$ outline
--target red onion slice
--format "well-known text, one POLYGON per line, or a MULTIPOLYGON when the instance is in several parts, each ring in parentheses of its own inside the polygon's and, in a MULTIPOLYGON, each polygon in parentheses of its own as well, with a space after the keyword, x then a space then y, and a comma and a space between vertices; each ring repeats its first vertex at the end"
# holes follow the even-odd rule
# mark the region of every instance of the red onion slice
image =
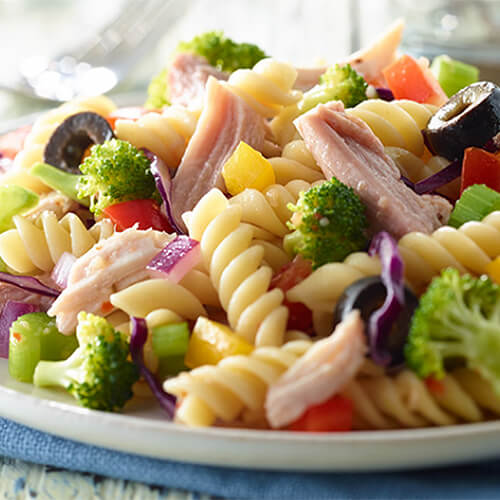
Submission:
POLYGON ((176 405, 176 397, 164 391, 161 383, 157 380, 153 374, 145 365, 143 358, 143 348, 148 336, 148 330, 146 322, 143 318, 131 317, 132 329, 130 343, 130 350, 132 359, 135 364, 161 406, 167 414, 170 420, 174 418, 176 405))
POLYGON ((382 100, 387 101, 389 102, 394 100, 395 99, 392 91, 388 88, 380 87, 376 87, 375 89, 379 98, 382 100))
POLYGON ((414 184, 414 189, 417 194, 422 194, 429 193, 438 189, 459 177, 460 177, 462 169, 462 164, 460 160, 455 160, 449 164, 449 165, 438 172, 414 184))
POLYGON ((0 315, 0 357, 4 358, 8 358, 9 348, 9 335, 11 324, 21 316, 31 313, 41 311, 38 305, 21 302, 7 301, 0 315))
POLYGON ((59 259, 54 268, 51 274, 51 279, 62 289, 67 287, 68 278, 72 267, 77 258, 68 252, 64 252, 59 259))
POLYGON ((28 292, 44 296, 51 297, 58 297, 61 292, 45 285, 37 279, 31 276, 12 275, 4 272, 0 272, 0 281, 15 286, 28 292))
POLYGON ((181 234, 164 247, 151 261, 146 267, 149 271, 151 276, 157 278, 167 278, 176 284, 194 267, 201 261, 201 251, 199 242, 181 234))

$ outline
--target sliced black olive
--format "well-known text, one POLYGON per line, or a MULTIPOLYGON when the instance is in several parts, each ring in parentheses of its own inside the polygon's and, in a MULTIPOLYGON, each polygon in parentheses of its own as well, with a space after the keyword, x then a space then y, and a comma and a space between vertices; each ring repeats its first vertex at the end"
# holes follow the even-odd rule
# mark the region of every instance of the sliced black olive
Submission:
POLYGON ((477 82, 466 87, 450 98, 448 102, 438 109, 436 113, 430 118, 426 128, 423 132, 427 145, 432 152, 452 160, 462 157, 464 149, 471 146, 481 147, 500 131, 500 88, 490 82, 477 82))
MULTIPOLYGON (((361 279, 352 284, 346 289, 336 305, 335 314, 335 323, 342 321, 353 309, 359 309, 362 318, 366 325, 373 312, 382 306, 386 297, 386 288, 379 276, 374 276, 361 279)), ((394 323, 386 344, 384 348, 391 357, 391 366, 396 366, 401 364, 404 360, 403 350, 409 331, 410 324, 413 313, 418 305, 418 300, 411 290, 405 287, 405 306, 394 323)))
POLYGON ((94 144, 100 144, 114 137, 113 131, 108 122, 99 114, 92 112, 81 112, 68 117, 56 128, 49 140, 44 151, 44 162, 61 169, 67 172, 76 174, 80 173, 79 166, 88 147, 94 144))

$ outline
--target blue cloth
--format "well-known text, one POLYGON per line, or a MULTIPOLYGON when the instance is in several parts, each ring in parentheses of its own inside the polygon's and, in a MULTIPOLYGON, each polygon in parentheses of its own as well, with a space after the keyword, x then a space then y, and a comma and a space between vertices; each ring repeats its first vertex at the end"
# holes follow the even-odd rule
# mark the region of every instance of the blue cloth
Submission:
POLYGON ((4 419, 0 419, 0 454, 26 461, 117 478, 133 480, 156 485, 193 491, 235 499, 285 499, 289 500, 318 499, 384 499, 500 499, 500 462, 496 461, 474 465, 423 471, 384 473, 300 473, 240 470, 187 464, 148 458, 83 444, 53 436, 4 419))

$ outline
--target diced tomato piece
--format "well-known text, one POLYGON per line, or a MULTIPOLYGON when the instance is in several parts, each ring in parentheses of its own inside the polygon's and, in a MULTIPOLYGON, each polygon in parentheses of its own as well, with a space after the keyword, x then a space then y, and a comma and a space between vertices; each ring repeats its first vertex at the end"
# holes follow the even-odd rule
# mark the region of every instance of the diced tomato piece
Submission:
POLYGON ((110 206, 104 209, 105 215, 110 218, 120 231, 131 227, 138 223, 138 229, 143 230, 152 229, 169 232, 173 231, 168 221, 161 211, 159 206, 155 201, 148 199, 143 200, 135 200, 127 201, 110 206))
POLYGON ((127 107, 119 108, 112 112, 107 118, 107 120, 113 130, 115 127, 116 121, 120 119, 129 120, 137 120, 147 113, 152 112, 156 112, 156 110, 151 110, 143 107, 137 106, 132 107, 127 107))
MULTIPOLYGON (((279 288, 285 292, 301 282, 311 274, 312 270, 311 262, 306 260, 299 256, 296 256, 293 261, 285 265, 273 278, 271 282, 270 289, 279 288)), ((289 309, 289 315, 287 329, 295 329, 303 331, 308 331, 312 325, 312 311, 306 306, 299 302, 290 302, 286 300, 282 303, 289 309)))
POLYGON ((490 188, 500 192, 500 162, 497 155, 476 147, 470 147, 465 149, 462 166, 461 187, 461 193, 468 187, 475 184, 484 184, 490 188))
POLYGON ((445 103, 448 99, 436 78, 428 66, 428 61, 424 59, 417 60, 408 55, 403 55, 393 63, 384 69, 383 73, 389 87, 396 99, 407 99, 422 103, 433 104, 439 106, 445 103))
POLYGON ((0 137, 0 150, 1 156, 7 157, 13 160, 17 153, 23 149, 25 139, 31 130, 31 125, 27 125, 16 130, 8 133, 0 137))
POLYGON ((430 392, 435 394, 440 395, 444 394, 445 390, 445 387, 443 382, 433 377, 429 377, 425 379, 425 381, 426 385, 430 392))
POLYGON ((335 395, 324 403, 309 407, 301 417, 288 426, 288 430, 294 431, 313 432, 343 432, 352 430, 353 416, 353 404, 351 400, 339 395, 335 395))

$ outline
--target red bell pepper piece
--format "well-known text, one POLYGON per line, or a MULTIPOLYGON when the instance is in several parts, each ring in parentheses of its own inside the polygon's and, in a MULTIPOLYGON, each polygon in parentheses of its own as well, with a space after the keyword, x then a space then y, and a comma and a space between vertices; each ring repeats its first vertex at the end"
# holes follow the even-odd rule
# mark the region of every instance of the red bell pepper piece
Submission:
POLYGON ((293 423, 289 425, 288 430, 294 431, 313 432, 335 432, 348 431, 352 430, 353 416, 353 404, 351 400, 339 395, 335 395, 324 403, 309 407, 303 415, 293 423))
POLYGON ((500 192, 500 164, 498 156, 483 149, 475 147, 470 147, 465 149, 462 166, 461 185, 461 193, 468 187, 475 184, 484 184, 490 188, 500 192))
POLYGON ((14 159, 17 153, 23 149, 25 139, 31 130, 31 125, 28 125, 8 133, 0 137, 0 155, 12 159, 14 159))
POLYGON ((111 219, 119 231, 129 228, 137 224, 140 230, 154 229, 160 231, 173 232, 173 231, 168 221, 161 211, 157 203, 150 199, 144 199, 142 200, 134 200, 122 202, 108 207, 104 209, 105 215, 111 219))
POLYGON ((433 104, 439 106, 445 103, 448 99, 436 78, 429 68, 427 60, 423 59, 418 61, 409 55, 403 55, 393 63, 384 69, 383 73, 389 87, 396 99, 407 99, 422 103, 433 104))

